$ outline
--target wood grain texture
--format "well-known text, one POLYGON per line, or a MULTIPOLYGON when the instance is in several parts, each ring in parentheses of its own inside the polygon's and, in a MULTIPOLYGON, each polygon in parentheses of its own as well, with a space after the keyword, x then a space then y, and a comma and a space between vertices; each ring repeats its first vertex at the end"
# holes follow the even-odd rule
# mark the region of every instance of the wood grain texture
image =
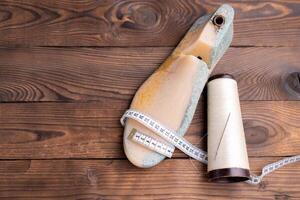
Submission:
MULTIPOLYGON (((175 46, 194 21, 199 17, 214 11, 222 2, 215 0, 211 1, 205 0, 158 0, 126 1, 116 0, 104 1, 90 0, 72 1, 64 0, 58 1, 46 0, 42 1, 36 0, 1 0, 0 5, 0 46, 7 46, 175 46)), ((231 0, 226 2, 232 5, 236 11, 235 20, 235 33, 233 45, 238 46, 299 46, 300 20, 300 2, 295 0, 273 1, 239 1, 231 0)))
MULTIPOLYGON (((76 103, 34 103, 0 104, 0 159, 39 159, 62 158, 125 158, 122 148, 122 143, 123 129, 120 124, 119 120, 124 111, 128 108, 128 104, 121 102, 106 101, 102 102, 76 103)), ((250 156, 285 156, 298 154, 300 151, 300 122, 298 116, 300 116, 300 101, 292 101, 288 102, 280 101, 245 101, 241 102, 248 150, 250 156)), ((185 138, 194 144, 204 149, 206 138, 202 138, 206 130, 206 121, 204 104, 200 104, 187 134, 185 138)), ((173 156, 178 157, 187 157, 179 151, 173 156)))
MULTIPOLYGON (((0 102, 55 101, 66 102, 100 100, 119 100, 129 103, 138 88, 153 72, 165 59, 171 52, 173 48, 163 48, 158 48, 47 48, 0 48, 0 102)), ((299 76, 300 68, 300 48, 296 47, 285 47, 271 48, 254 47, 250 48, 230 48, 215 69, 214 74, 219 73, 229 73, 235 76, 238 82, 240 98, 242 100, 300 100, 300 80, 299 76)))
MULTIPOLYGON (((46 160, 0 161, 0 198, 7 199, 114 199, 203 199, 259 199, 292 199, 300 199, 299 183, 300 173, 298 169, 300 167, 300 163, 296 163, 283 168, 266 177, 260 185, 256 186, 248 185, 244 183, 232 184, 224 184, 208 183, 206 175, 206 167, 198 162, 190 160, 166 160, 156 167, 149 169, 138 169, 125 160, 46 160)), ((277 158, 250 158, 252 171, 258 173, 262 166, 270 162, 274 162, 277 158)))
MULTIPOLYGON (((138 169, 128 162, 122 150, 123 129, 118 120, 128 107, 133 96, 138 88, 168 56, 194 21, 199 17, 211 12, 224 2, 216 0, 102 0, 80 0, 76 1, 62 0, 0 0, 0 199, 139 199, 277 199, 300 199, 300 162, 289 165, 267 176, 259 186, 252 186, 245 184, 216 184, 207 182, 205 166, 196 161, 188 159, 183 153, 176 151, 173 159, 167 159, 152 169, 138 169)), ((270 1, 244 1, 228 0, 236 12, 234 24, 234 38, 232 46, 219 63, 214 73, 229 73, 234 75, 238 82, 251 171, 259 173, 263 166, 282 157, 299 154, 300 150, 300 36, 300 1, 294 0, 270 1)), ((200 147, 206 149, 206 105, 202 97, 191 125, 185 138, 200 147)))

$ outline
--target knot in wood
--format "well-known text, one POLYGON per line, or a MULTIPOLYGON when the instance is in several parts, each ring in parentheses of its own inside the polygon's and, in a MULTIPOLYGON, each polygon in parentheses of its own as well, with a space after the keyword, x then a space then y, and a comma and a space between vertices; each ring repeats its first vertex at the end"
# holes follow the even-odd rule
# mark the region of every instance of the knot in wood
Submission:
POLYGON ((259 125, 254 125, 251 123, 247 123, 247 120, 245 124, 244 122, 245 129, 246 135, 245 133, 247 144, 262 144, 266 142, 267 141, 269 136, 269 132, 267 128, 259 125))
POLYGON ((160 14, 159 10, 154 3, 148 2, 130 2, 128 3, 119 5, 116 14, 117 19, 121 21, 121 27, 130 29, 141 30, 153 29, 160 21, 160 14))
POLYGON ((293 72, 289 74, 286 78, 284 82, 285 87, 288 93, 299 98, 300 100, 300 72, 293 72))

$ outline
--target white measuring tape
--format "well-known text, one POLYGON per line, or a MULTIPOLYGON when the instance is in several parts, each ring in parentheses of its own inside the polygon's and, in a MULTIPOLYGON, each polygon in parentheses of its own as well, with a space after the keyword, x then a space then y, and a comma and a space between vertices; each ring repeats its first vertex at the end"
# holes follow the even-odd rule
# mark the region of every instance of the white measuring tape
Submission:
POLYGON ((138 143, 146 147, 169 158, 171 158, 173 153, 175 149, 175 147, 164 144, 161 142, 151 137, 146 135, 139 132, 135 129, 132 129, 132 130, 128 137, 137 143, 138 143))
MULTIPOLYGON (((177 135, 176 132, 166 127, 157 121, 146 115, 138 111, 130 109, 125 112, 120 121, 124 127, 126 117, 127 118, 134 119, 148 128, 157 134, 168 142, 176 147, 182 151, 189 156, 207 165, 207 153, 191 144, 182 137, 177 135)), ((133 129, 128 137, 135 142, 140 144, 154 151, 171 158, 174 151, 174 147, 169 145, 164 144, 158 141, 153 138, 133 129)), ((298 156, 289 157, 267 165, 263 167, 261 175, 259 176, 253 174, 250 176, 250 180, 246 181, 247 183, 256 185, 261 182, 262 178, 273 171, 284 166, 295 162, 300 161, 300 155, 296 155, 298 156)))
POLYGON ((205 164, 207 164, 207 153, 204 151, 196 147, 183 138, 177 135, 176 134, 175 132, 168 128, 164 126, 160 123, 148 116, 138 111, 134 110, 127 110, 122 117, 120 121, 123 126, 124 124, 125 118, 130 118, 135 120, 139 122, 148 128, 153 131, 170 143, 191 157, 205 164))

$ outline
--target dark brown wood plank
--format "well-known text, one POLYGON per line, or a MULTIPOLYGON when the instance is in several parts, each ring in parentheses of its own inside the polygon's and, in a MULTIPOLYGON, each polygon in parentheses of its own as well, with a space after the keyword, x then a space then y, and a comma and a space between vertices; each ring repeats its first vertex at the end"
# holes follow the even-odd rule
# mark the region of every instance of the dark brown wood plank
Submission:
MULTIPOLYGON (((171 52, 173 48, 66 48, 0 48, 0 102, 43 101, 80 101, 101 100, 105 99, 112 100, 122 100, 128 104, 138 88, 164 60, 171 52)), ((296 47, 291 48, 289 47, 270 48, 254 47, 252 48, 230 48, 215 69, 214 73, 229 73, 235 76, 238 82, 241 100, 300 100, 300 83, 299 79, 300 65, 300 48, 296 47)))
MULTIPOLYGON (((72 1, 64 0, 58 1, 46 0, 42 1, 36 0, 1 0, 0 5, 0 46, 7 46, 175 46, 194 21, 197 18, 213 11, 222 3, 216 0, 211 1, 205 0, 198 1, 194 0, 184 1, 186 0, 126 1, 116 0, 104 1, 90 0, 72 1)), ((235 34, 233 45, 270 46, 296 46, 300 44, 300 18, 299 14, 300 8, 300 2, 291 0, 277 1, 237 1, 231 0, 225 2, 231 4, 235 9, 236 13, 235 20, 235 34)))
MULTIPOLYGON (((123 129, 120 124, 119 120, 123 112, 128 108, 128 104, 123 102, 105 101, 103 102, 75 103, 10 103, 0 104, 0 159, 39 159, 62 158, 125 158, 122 146, 122 133, 123 129)), ((249 156, 281 156, 294 155, 300 153, 300 123, 299 119, 300 113, 299 107, 300 101, 292 101, 288 102, 280 101, 245 101, 241 102, 249 156)), ((206 121, 204 104, 200 104, 195 115, 191 126, 186 136, 187 140, 205 149, 205 139, 203 135, 206 131, 206 121)), ((178 157, 187 157, 179 151, 173 156, 178 157)))
MULTIPOLYGON (((0 161, 0 198, 7 199, 119 199, 208 199, 300 199, 299 185, 300 173, 299 169, 300 163, 294 163, 283 168, 266 177, 262 183, 258 186, 249 185, 245 183, 231 184, 224 184, 208 183, 206 176, 206 167, 198 162, 185 159, 184 160, 168 159, 152 169, 138 169, 125 160, 46 160, 0 161)), ((258 173, 262 166, 275 161, 280 158, 250 158, 252 171, 258 173)))

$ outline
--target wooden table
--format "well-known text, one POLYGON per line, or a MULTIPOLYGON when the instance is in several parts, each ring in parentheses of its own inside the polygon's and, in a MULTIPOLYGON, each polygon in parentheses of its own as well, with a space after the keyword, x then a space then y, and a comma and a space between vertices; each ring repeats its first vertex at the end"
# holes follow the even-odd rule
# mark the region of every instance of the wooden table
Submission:
MULTIPOLYGON (((0 0, 0 188, 0 199, 224 199, 300 199, 300 163, 296 163, 283 168, 266 177, 259 186, 251 186, 243 183, 233 184, 216 184, 207 182, 206 167, 177 151, 172 159, 168 159, 152 169, 138 169, 128 162, 122 150, 122 128, 118 119, 128 107, 135 92, 139 86, 166 58, 196 18, 212 11, 220 5, 220 1, 186 1, 182 0, 152 1, 102 1, 82 0, 78 1, 26 0, 0 0)), ((216 67, 215 74, 224 72, 233 74, 238 82, 248 149, 252 171, 258 173, 264 165, 284 157, 299 154, 300 148, 300 1, 287 0, 285 1, 228 1, 236 10, 234 28, 235 32, 232 46, 216 67)), ((201 137, 206 131, 205 97, 201 99, 186 138, 194 144, 205 147, 205 140, 201 137)))

